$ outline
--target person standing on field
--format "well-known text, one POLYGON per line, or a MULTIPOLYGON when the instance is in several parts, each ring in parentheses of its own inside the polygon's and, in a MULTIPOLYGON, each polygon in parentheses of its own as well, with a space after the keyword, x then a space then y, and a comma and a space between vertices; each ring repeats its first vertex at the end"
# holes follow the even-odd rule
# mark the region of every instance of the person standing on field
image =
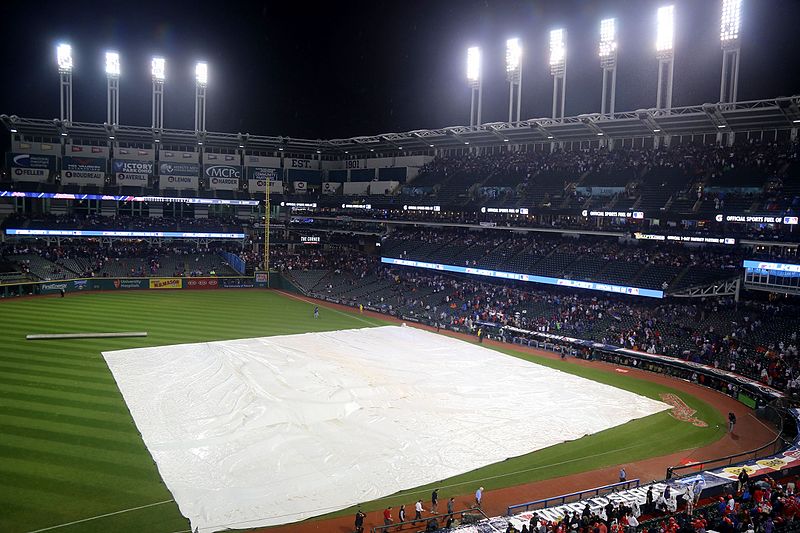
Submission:
POLYGON ((431 514, 433 514, 437 513, 438 505, 438 490, 440 489, 436 488, 432 493, 431 498, 431 514))
POLYGON ((477 507, 480 508, 482 499, 482 494, 484 489, 482 486, 476 491, 475 496, 475 502, 477 507))
POLYGON ((416 502, 415 507, 415 525, 417 520, 422 520, 422 512, 424 511, 421 499, 416 502))

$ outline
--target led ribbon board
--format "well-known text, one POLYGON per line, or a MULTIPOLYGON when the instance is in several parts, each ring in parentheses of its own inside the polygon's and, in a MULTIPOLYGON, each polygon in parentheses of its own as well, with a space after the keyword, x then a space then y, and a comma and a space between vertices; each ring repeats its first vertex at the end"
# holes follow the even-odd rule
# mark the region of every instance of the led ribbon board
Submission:
POLYGON ((139 237, 144 238, 152 237, 175 238, 204 238, 227 239, 245 239, 245 233, 187 232, 153 231, 76 230, 68 229, 48 230, 50 229, 5 229, 7 235, 36 236, 92 237, 116 237, 135 238, 139 237))
POLYGON ((615 285, 596 282, 556 278, 527 274, 515 273, 442 264, 393 258, 381 257, 382 263, 451 272, 537 283, 623 294, 656 298, 664 298, 664 292, 660 290, 615 285))
POLYGON ((0 197, 52 198, 56 199, 79 200, 102 200, 122 202, 154 202, 167 203, 172 202, 194 204, 225 205, 244 205, 257 206, 260 202, 257 200, 233 200, 209 198, 193 198, 171 197, 145 196, 113 195, 83 194, 57 193, 45 193, 9 191, 0 190, 0 197))

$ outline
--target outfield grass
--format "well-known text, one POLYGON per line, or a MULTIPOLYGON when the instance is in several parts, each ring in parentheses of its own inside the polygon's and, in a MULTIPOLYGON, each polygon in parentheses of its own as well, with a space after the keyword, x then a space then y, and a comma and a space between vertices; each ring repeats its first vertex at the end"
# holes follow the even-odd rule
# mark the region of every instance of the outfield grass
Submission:
MULTIPOLYGON (((385 325, 385 321, 323 308, 320 320, 312 319, 313 305, 265 291, 143 291, 74 295, 63 298, 37 298, 0 302, 0 531, 29 531, 141 506, 153 506, 61 528, 55 531, 175 532, 188 529, 188 521, 181 516, 144 445, 100 352, 118 349, 385 325), (149 331, 148 338, 25 341, 25 334, 81 332, 85 331, 149 331)), ((515 458, 437 483, 450 493, 474 491, 476 481, 491 489, 588 470, 707 444, 723 434, 713 429, 697 428, 661 413, 592 436, 515 458)), ((640 380, 503 349, 504 352, 655 398, 671 389, 640 380)), ((678 393, 711 427, 722 423, 722 416, 708 405, 691 396, 678 393)), ((408 503, 412 490, 368 505, 364 509, 377 509, 389 501, 408 503)))

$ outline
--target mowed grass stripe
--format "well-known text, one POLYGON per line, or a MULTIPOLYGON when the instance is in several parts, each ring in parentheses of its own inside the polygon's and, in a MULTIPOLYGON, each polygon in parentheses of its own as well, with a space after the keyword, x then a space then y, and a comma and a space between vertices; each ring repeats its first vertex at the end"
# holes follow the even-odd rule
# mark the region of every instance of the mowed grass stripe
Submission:
MULTIPOLYGON (((0 401, 11 398, 14 416, 0 418, 0 432, 5 437, 0 446, 0 463, 12 462, 29 451, 21 484, 26 489, 14 491, 13 480, 0 480, 0 498, 12 511, 0 519, 2 531, 27 531, 125 509, 170 498, 100 352, 132 348, 368 327, 386 322, 322 308, 319 320, 312 319, 313 304, 263 291, 230 291, 131 291, 115 293, 72 294, 65 298, 45 298, 0 302, 0 367, 29 373, 0 376, 0 401), (148 331, 148 338, 26 342, 25 334, 83 331, 148 331), (62 485, 38 496, 31 481, 44 479, 51 468, 60 468, 62 475, 83 471, 77 489, 62 485), (135 492, 108 490, 111 478, 123 488, 135 484, 135 492), (105 427, 91 427, 96 422, 105 427)), ((444 481, 449 484, 463 484, 463 493, 472 490, 475 479, 490 478, 484 485, 489 489, 558 476, 657 454, 697 446, 718 436, 679 422, 661 413, 592 436, 499 463, 444 481)), ((174 503, 126 515, 84 523, 59 531, 137 531, 167 532, 189 529, 174 503)), ((661 390, 646 390, 629 377, 614 375, 614 385, 656 398, 661 390)), ((723 418, 711 408, 710 412, 691 397, 681 397, 711 424, 723 418)), ((550 360, 513 352, 515 356, 552 366, 550 360)), ((366 504, 365 508, 378 509, 391 498, 366 504)), ((568 363, 561 369, 583 375, 583 371, 568 363)), ((607 371, 605 377, 587 372, 589 378, 609 383, 607 371)), ((408 494, 393 498, 408 504, 408 494)), ((430 493, 430 487, 423 487, 420 494, 430 493)))
MULTIPOLYGON (((277 295, 260 292, 221 291, 217 293, 133 293, 73 295, 63 299, 34 299, 0 303, 0 402, 10 407, 0 417, 0 431, 5 435, 0 450, 0 462, 7 463, 25 456, 24 465, 29 477, 16 477, 1 470, 5 481, 0 481, 0 498, 15 510, 0 521, 3 531, 25 531, 170 498, 100 352, 160 345, 203 342, 248 337, 365 327, 362 321, 324 311, 319 321, 312 318, 313 305, 288 300, 277 295), (23 340, 28 333, 147 330, 147 338, 65 340, 36 342, 23 340), (58 467, 68 474, 86 473, 81 490, 63 485, 38 493, 32 487, 58 467), (108 491, 110 483, 125 485, 125 478, 147 489, 130 492, 108 491), (92 495, 111 492, 113 496, 96 498, 92 495), (59 497, 54 493, 67 491, 59 497), (29 505, 31 499, 39 505, 29 505)), ((86 523, 60 531, 175 531, 189 528, 174 503, 126 517, 86 523)))

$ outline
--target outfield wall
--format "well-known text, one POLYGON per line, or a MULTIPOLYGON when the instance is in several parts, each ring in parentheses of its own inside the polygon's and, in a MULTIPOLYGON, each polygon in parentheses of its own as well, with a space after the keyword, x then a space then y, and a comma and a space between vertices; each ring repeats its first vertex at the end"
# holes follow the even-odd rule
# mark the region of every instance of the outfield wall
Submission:
MULTIPOLYGON (((27 296, 60 294, 62 290, 66 293, 94 291, 147 290, 201 290, 224 289, 257 288, 267 288, 266 276, 259 274, 255 276, 221 277, 163 277, 141 278, 128 277, 110 278, 82 278, 52 281, 30 282, 0 285, 0 298, 27 296)), ((284 288, 280 279, 270 280, 273 287, 284 288)))

